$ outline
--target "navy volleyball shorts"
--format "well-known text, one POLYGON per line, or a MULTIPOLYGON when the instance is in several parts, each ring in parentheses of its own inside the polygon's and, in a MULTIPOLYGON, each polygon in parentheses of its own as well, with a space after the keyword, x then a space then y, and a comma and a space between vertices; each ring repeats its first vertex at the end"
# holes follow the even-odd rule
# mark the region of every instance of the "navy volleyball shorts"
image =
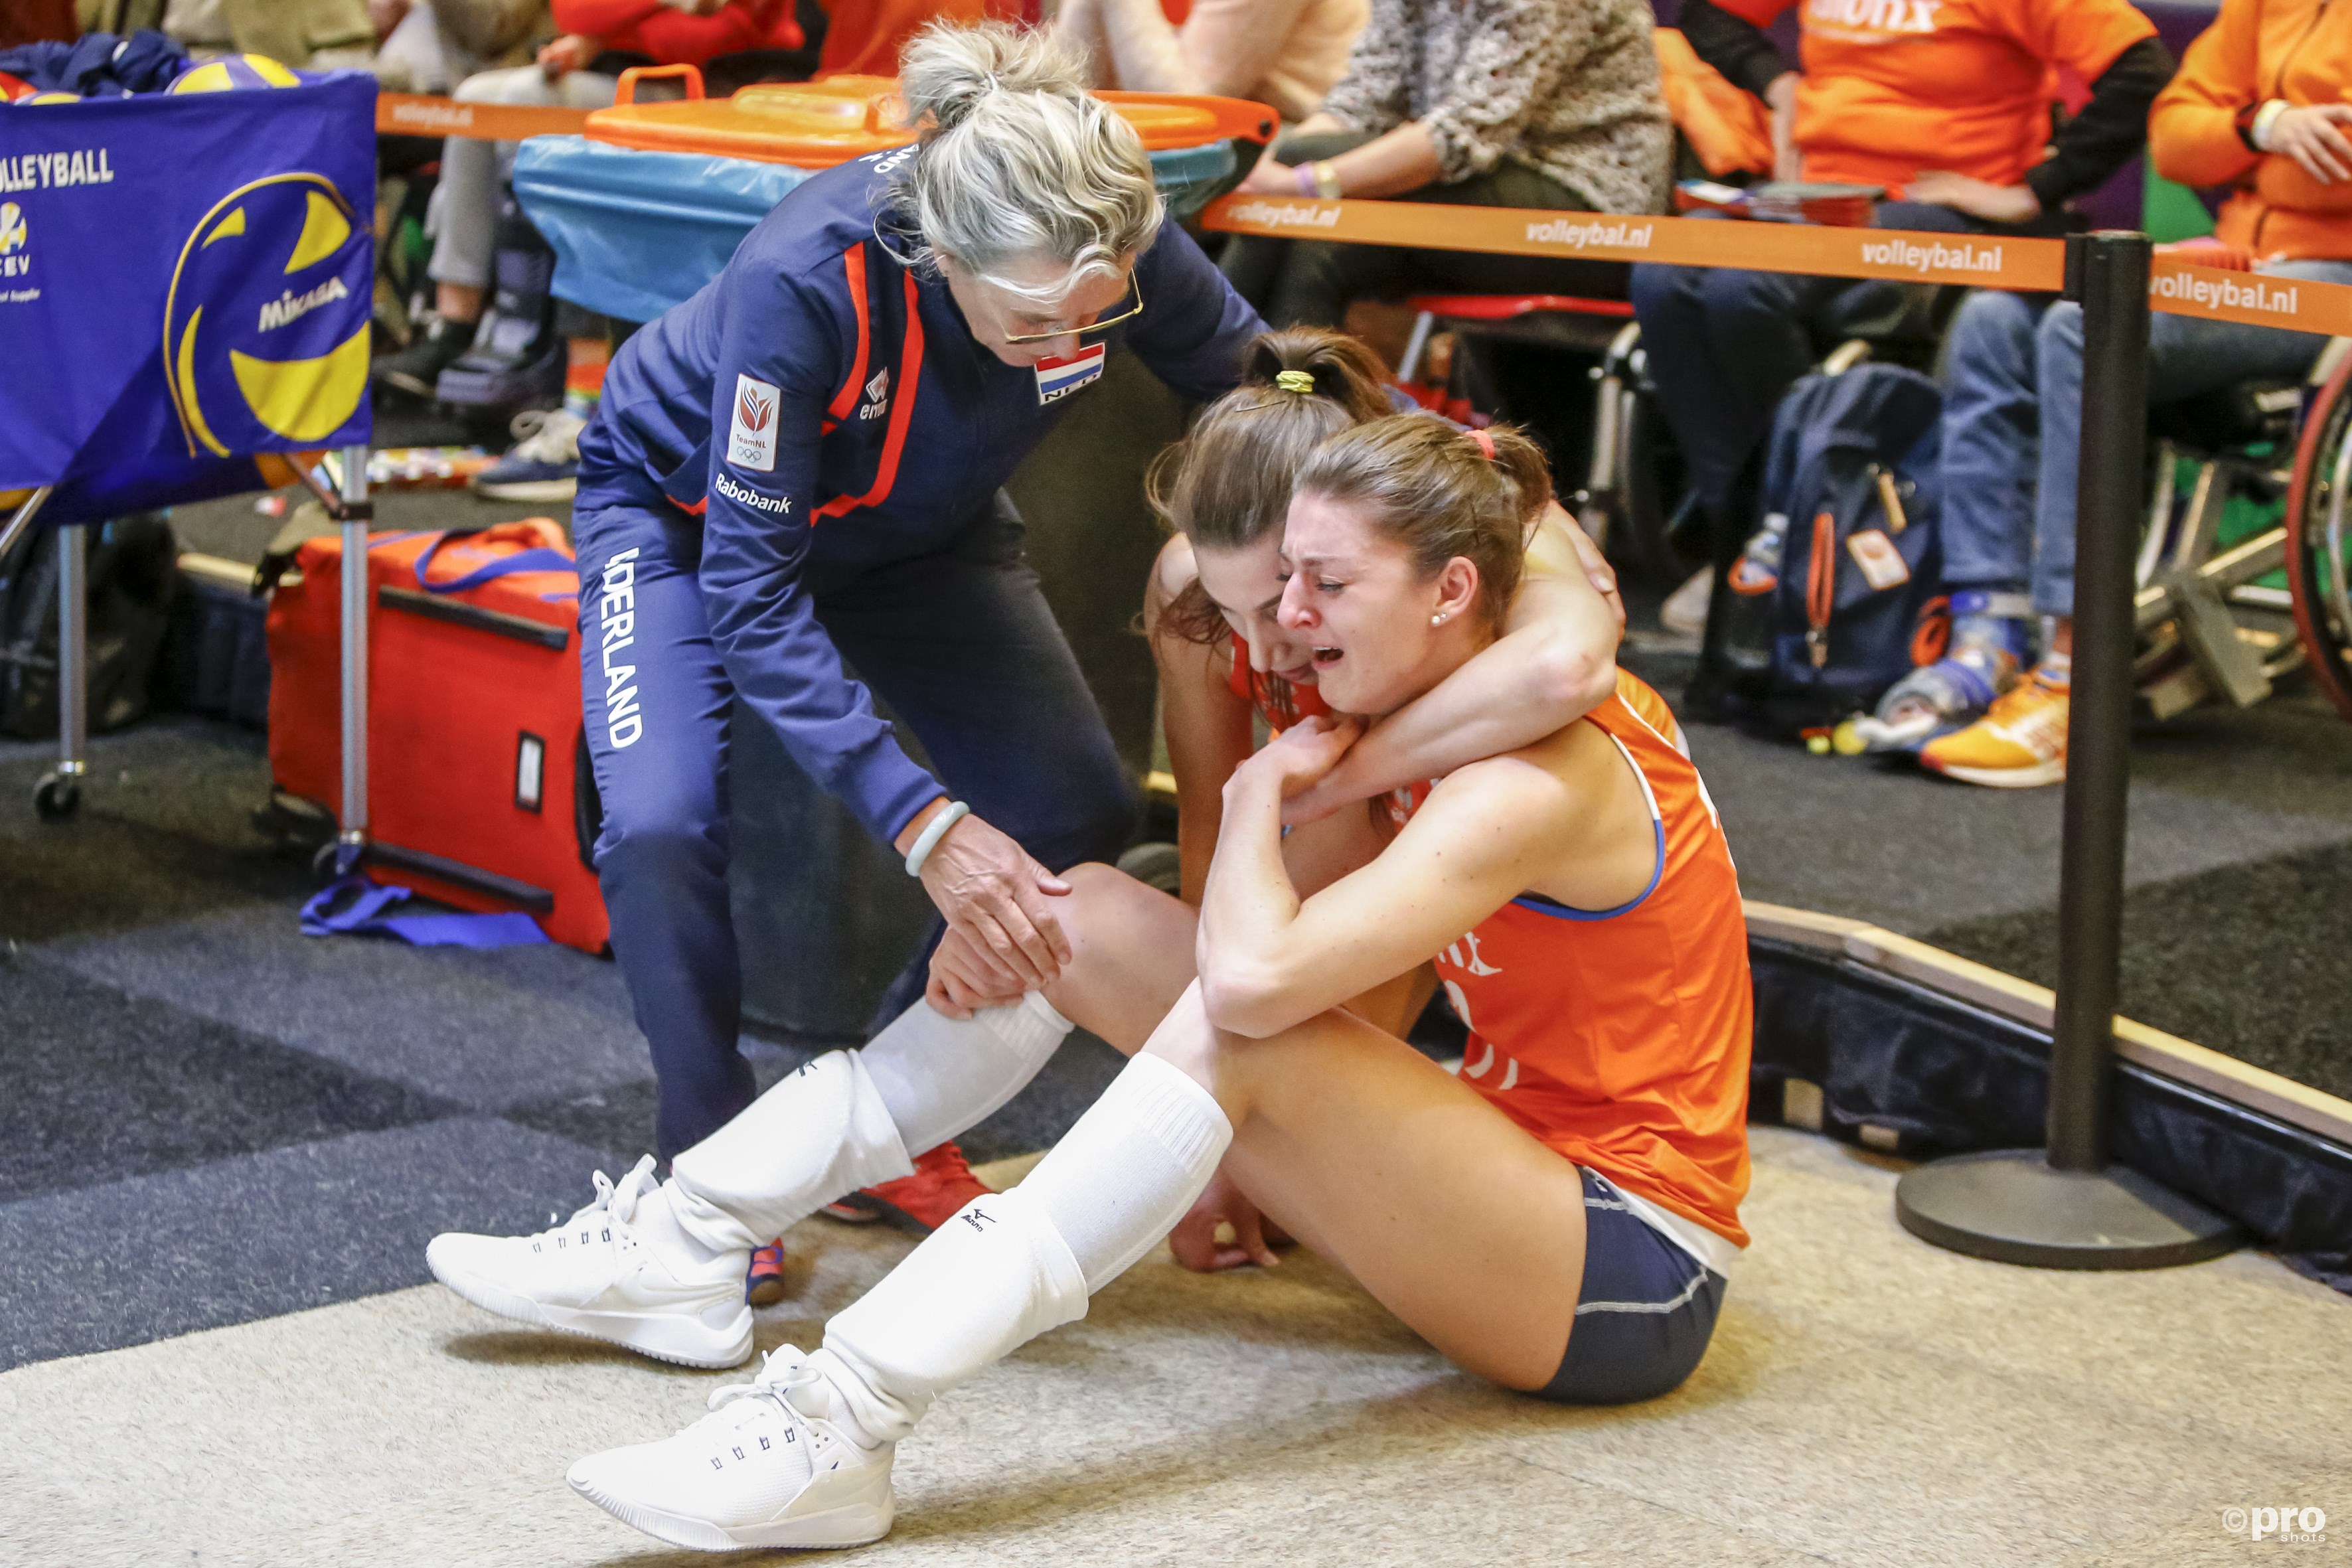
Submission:
POLYGON ((1579 1405, 1614 1405, 1648 1399, 1665 1394, 1684 1382, 1701 1361, 1716 1323, 1727 1281, 1630 1210, 1613 1186, 1595 1172, 1580 1167, 1585 1195, 1587 1231, 1584 1269, 1575 1318, 1563 1360, 1552 1381, 1534 1393, 1539 1397, 1579 1405))

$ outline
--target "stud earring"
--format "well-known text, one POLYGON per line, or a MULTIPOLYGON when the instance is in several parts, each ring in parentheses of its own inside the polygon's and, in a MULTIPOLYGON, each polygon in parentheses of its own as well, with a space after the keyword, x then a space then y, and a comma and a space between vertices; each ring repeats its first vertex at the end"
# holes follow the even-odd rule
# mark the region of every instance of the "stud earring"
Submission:
POLYGON ((1431 623, 1433 626, 1443 624, 1446 617, 1443 612, 1432 615, 1431 623))

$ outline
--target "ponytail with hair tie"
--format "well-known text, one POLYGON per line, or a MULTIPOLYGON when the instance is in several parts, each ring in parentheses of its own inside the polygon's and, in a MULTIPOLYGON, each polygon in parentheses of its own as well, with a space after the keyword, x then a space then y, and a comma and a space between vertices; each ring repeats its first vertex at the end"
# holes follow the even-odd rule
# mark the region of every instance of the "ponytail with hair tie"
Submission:
POLYGON ((1287 368, 1276 373, 1273 384, 1278 389, 1303 395, 1311 395, 1317 392, 1315 377, 1307 371, 1287 368))
POLYGON ((1465 433, 1475 443, 1487 461, 1491 462, 1496 459, 1496 453, 1494 439, 1486 429, 1474 426, 1466 429, 1465 433))

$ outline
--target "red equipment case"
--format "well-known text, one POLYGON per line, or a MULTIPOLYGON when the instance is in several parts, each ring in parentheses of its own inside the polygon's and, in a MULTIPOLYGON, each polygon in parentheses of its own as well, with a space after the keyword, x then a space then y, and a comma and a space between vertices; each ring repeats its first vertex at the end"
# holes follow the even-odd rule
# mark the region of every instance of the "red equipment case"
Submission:
MULTIPOLYGON (((577 639, 578 576, 562 528, 544 519, 465 532, 394 532, 372 536, 369 551, 372 652, 369 663, 370 869, 376 878, 471 910, 526 910, 553 941, 594 952, 605 947, 609 925, 591 860, 598 814, 584 742, 577 639)), ((304 542, 295 560, 300 576, 278 587, 267 620, 272 685, 268 752, 278 788, 341 814, 339 662, 341 541, 331 536, 304 542)))

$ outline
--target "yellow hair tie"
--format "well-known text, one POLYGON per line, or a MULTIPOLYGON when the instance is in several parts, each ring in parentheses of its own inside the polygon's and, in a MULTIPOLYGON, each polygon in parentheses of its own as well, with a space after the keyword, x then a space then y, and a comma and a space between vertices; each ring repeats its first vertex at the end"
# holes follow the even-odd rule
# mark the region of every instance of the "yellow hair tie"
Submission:
POLYGON ((1300 395, 1312 395, 1316 389, 1313 376, 1307 372, 1293 369, 1286 369, 1277 372, 1273 384, 1279 389, 1300 395))

